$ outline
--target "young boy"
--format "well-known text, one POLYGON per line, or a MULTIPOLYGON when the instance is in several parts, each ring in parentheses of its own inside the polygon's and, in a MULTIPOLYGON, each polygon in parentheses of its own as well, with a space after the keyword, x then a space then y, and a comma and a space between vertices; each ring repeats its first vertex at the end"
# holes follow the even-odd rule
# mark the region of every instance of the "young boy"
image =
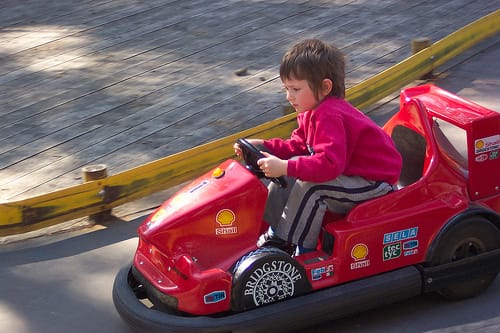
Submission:
MULTIPOLYGON (((310 39, 296 44, 283 56, 280 67, 280 76, 287 94, 287 99, 297 112, 298 127, 287 140, 277 138, 268 140, 254 139, 248 141, 264 148, 271 153, 263 152, 266 157, 259 160, 258 165, 267 177, 287 176, 289 187, 282 188, 271 182, 269 186, 269 192, 264 219, 270 226, 269 230, 258 239, 257 246, 274 246, 285 249, 292 244, 297 246, 296 255, 308 252, 315 249, 326 209, 343 215, 354 206, 366 200, 383 195, 391 191, 399 176, 402 164, 402 160, 391 139, 379 126, 345 100, 345 66, 343 54, 335 47, 316 39, 310 39)), ((237 155, 242 153, 237 143, 234 147, 237 155)))

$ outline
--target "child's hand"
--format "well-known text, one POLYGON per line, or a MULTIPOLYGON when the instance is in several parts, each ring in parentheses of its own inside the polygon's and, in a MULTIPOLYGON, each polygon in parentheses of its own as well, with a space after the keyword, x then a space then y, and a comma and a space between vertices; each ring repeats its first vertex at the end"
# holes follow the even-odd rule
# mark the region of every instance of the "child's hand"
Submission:
MULTIPOLYGON (((243 156, 242 155, 242 152, 240 147, 238 143, 234 143, 233 147, 235 154, 239 157, 243 156)), ((264 140, 260 139, 247 139, 247 141, 251 144, 255 146, 258 145, 262 145, 264 140)))
POLYGON ((240 147, 238 143, 234 143, 233 147, 235 154, 239 157, 243 156, 242 155, 242 152, 240 147))
POLYGON ((266 157, 258 160, 257 163, 261 169, 264 173, 266 177, 270 177, 272 178, 284 176, 287 174, 287 168, 288 160, 282 160, 273 155, 266 152, 262 152, 266 157))

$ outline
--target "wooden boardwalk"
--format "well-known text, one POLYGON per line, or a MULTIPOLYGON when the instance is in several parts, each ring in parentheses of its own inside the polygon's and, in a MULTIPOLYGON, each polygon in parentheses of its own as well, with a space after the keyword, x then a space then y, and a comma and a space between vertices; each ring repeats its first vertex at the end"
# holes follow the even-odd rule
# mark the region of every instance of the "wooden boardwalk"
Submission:
POLYGON ((70 186, 82 182, 81 168, 87 164, 106 163, 110 173, 116 173, 281 116, 285 100, 278 74, 279 60, 287 48, 300 39, 314 37, 334 42, 348 55, 347 86, 351 86, 410 56, 410 39, 425 36, 436 41, 469 23, 500 8, 500 1, 396 0, 379 1, 365 0, 294 0, 290 1, 274 0, 119 0, 2 0, 0 4, 0 201, 16 200, 70 186))

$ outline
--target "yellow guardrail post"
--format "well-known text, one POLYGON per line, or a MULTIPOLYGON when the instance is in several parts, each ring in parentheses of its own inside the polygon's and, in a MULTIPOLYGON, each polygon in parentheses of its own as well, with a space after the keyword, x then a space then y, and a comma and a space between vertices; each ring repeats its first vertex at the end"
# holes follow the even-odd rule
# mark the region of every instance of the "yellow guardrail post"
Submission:
MULTIPOLYGON (((120 173, 57 191, 19 201, 0 203, 0 236, 22 233, 35 230, 69 220, 111 210, 112 208, 179 184, 199 175, 213 167, 219 162, 233 155, 232 144, 238 137, 286 137, 296 125, 294 114, 290 114, 261 125, 203 145, 178 153, 120 173)), ((500 28, 500 9, 470 24, 413 55, 401 62, 357 85, 347 90, 347 99, 354 105, 361 109, 370 105, 433 70, 478 42, 499 32, 500 28)))
MULTIPOLYGON (((98 180, 102 180, 108 177, 107 166, 103 164, 97 164, 93 165, 86 166, 82 168, 83 179, 85 183, 86 182, 98 180)), ((109 210, 104 210, 97 213, 89 216, 89 220, 93 222, 98 223, 103 222, 107 220, 111 217, 111 209, 107 209, 109 210)), ((102 191, 98 194, 103 197, 106 194, 105 191, 102 191)))
MULTIPOLYGON (((412 54, 416 54, 430 46, 431 46, 431 41, 429 38, 423 37, 419 37, 421 38, 416 38, 411 41, 411 44, 412 54)), ((419 78, 422 79, 431 79, 433 75, 433 71, 430 71, 419 78)))

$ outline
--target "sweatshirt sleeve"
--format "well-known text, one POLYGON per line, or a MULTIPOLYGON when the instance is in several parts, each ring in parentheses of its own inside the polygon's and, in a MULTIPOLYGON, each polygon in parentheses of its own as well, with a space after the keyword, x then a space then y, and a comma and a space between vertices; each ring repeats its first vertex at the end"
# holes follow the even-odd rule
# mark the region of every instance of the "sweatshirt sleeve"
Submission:
POLYGON ((346 144, 347 138, 341 117, 331 116, 325 117, 317 117, 316 123, 313 147, 314 154, 300 157, 296 159, 288 160, 287 175, 298 178, 304 181, 317 182, 325 182, 334 179, 342 174, 346 166, 346 144))
POLYGON ((264 146, 274 155, 281 159, 288 159, 292 157, 297 156, 308 154, 306 142, 305 137, 304 127, 304 123, 301 115, 299 115, 297 120, 299 125, 292 133, 289 139, 284 140, 284 139, 277 138, 266 140, 264 142, 264 146))

